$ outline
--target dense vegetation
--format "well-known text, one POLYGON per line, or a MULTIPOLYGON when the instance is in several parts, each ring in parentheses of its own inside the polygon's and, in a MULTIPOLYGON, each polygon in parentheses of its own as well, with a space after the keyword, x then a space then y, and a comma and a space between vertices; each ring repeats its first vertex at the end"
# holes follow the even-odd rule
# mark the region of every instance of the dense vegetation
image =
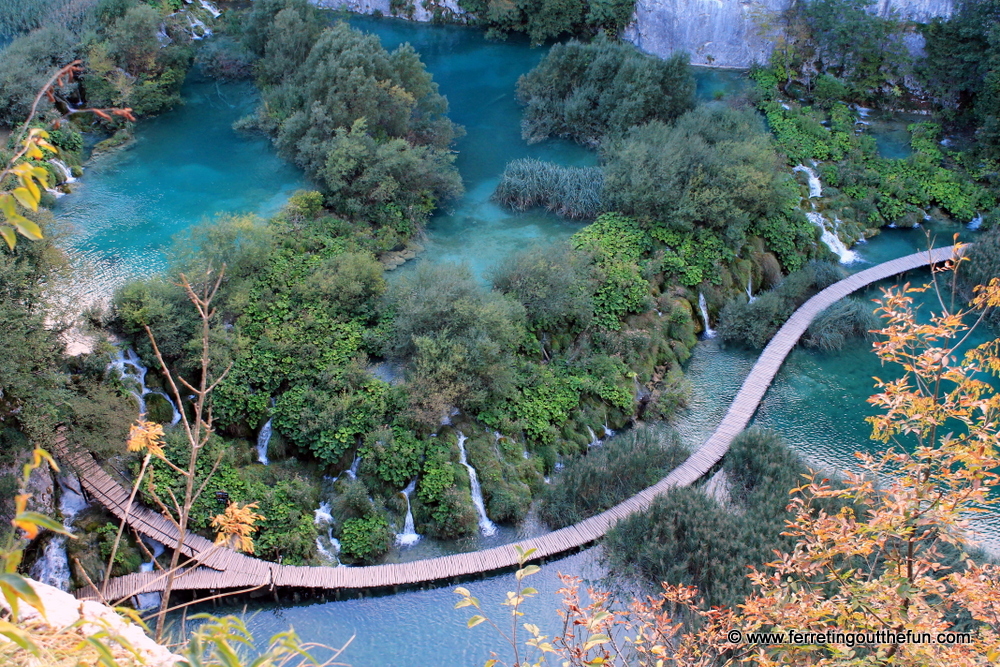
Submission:
POLYGON ((608 135, 618 135, 633 126, 656 120, 670 122, 694 106, 694 80, 687 55, 682 52, 665 61, 643 54, 630 45, 601 36, 588 44, 574 40, 553 46, 541 63, 518 81, 517 94, 519 101, 526 106, 522 123, 522 135, 531 144, 551 136, 571 138, 583 144, 597 145, 608 135))
POLYGON ((256 2, 242 27, 244 46, 259 58, 255 67, 263 101, 256 115, 240 123, 244 128, 257 127, 272 135, 279 152, 303 168, 323 189, 327 209, 347 220, 372 226, 379 249, 388 250, 401 245, 421 229, 431 212, 442 202, 462 194, 462 185, 449 147, 462 130, 446 118, 447 103, 411 46, 406 43, 389 54, 377 38, 340 23, 324 29, 317 10, 303 0, 256 2))
MULTIPOLYGON (((12 126, 26 118, 31 101, 55 68, 80 59, 84 70, 76 81, 60 87, 53 100, 43 99, 43 111, 56 106, 61 116, 70 106, 111 107, 129 107, 139 116, 154 114, 180 103, 179 90, 193 57, 192 38, 201 38, 205 28, 195 26, 188 18, 211 21, 211 15, 200 8, 190 7, 179 13, 181 2, 145 2, 141 0, 101 0, 97 2, 72 2, 49 0, 10 9, 8 14, 0 14, 0 34, 5 27, 17 36, 0 57, 0 126, 12 126)), ((81 123, 101 122, 85 114, 74 119, 81 123)), ((105 121, 109 130, 117 127, 113 122, 105 121)))
POLYGON ((690 452, 682 443, 677 433, 669 428, 657 426, 641 426, 601 443, 594 443, 584 456, 570 461, 542 497, 539 512, 542 519, 553 528, 561 528, 576 523, 610 508, 657 482, 688 457, 690 452))
POLYGON ((487 36, 504 39, 509 32, 521 32, 527 34, 533 44, 541 44, 547 40, 567 35, 590 35, 602 30, 615 35, 631 21, 636 0, 583 0, 576 2, 566 2, 562 0, 516 0, 512 2, 497 2, 493 0, 459 0, 459 6, 474 16, 476 21, 487 28, 487 36))
POLYGON ((522 159, 509 162, 493 195, 495 201, 514 210, 522 211, 537 207, 543 207, 563 217, 574 219, 593 219, 603 211, 603 171, 598 167, 573 168, 532 159, 522 159))
POLYGON ((791 514, 786 511, 790 489, 799 486, 806 468, 780 437, 769 431, 751 428, 735 438, 723 464, 729 493, 711 497, 701 488, 688 487, 673 490, 658 498, 646 512, 630 516, 616 525, 605 540, 605 552, 610 572, 635 577, 648 591, 655 592, 662 582, 697 586, 709 606, 737 604, 751 590, 746 567, 762 564, 772 559, 774 549, 786 549, 793 543, 789 537, 781 535, 791 514))

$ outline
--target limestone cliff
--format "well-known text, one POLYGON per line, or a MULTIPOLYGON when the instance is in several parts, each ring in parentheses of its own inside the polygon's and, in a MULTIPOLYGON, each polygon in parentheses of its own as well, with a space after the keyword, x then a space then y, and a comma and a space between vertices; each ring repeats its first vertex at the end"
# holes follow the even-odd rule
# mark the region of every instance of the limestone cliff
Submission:
POLYGON ((422 22, 428 22, 435 19, 436 12, 446 20, 453 20, 463 15, 464 11, 458 6, 457 0, 401 0, 395 3, 390 0, 309 0, 320 8, 335 9, 340 9, 363 14, 372 14, 378 12, 385 16, 396 16, 422 22), (393 4, 400 8, 393 12, 393 4))
MULTIPOLYGON (((635 20, 625 32, 625 38, 646 52, 663 57, 680 50, 687 50, 691 55, 693 64, 740 68, 749 67, 754 61, 766 62, 773 44, 760 29, 760 17, 777 14, 788 9, 797 0, 637 0, 635 20)), ((954 0, 879 0, 872 9, 882 16, 894 11, 904 18, 924 22, 936 16, 950 16, 954 0)))

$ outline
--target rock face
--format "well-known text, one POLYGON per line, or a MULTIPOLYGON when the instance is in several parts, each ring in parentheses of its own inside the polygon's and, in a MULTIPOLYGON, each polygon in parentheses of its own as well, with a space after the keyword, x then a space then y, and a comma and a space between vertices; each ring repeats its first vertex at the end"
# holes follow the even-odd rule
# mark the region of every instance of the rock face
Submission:
MULTIPOLYGON (((174 654, 148 637, 139 626, 125 620, 116 613, 111 608, 93 601, 79 601, 71 595, 53 587, 29 579, 28 581, 41 601, 45 613, 44 617, 34 608, 24 603, 20 606, 18 624, 32 626, 39 622, 55 631, 61 631, 81 621, 78 631, 87 636, 103 631, 112 636, 118 636, 127 641, 138 653, 145 667, 171 667, 181 660, 180 656, 174 654)), ((0 598, 0 610, 10 611, 4 599, 0 598)), ((112 653, 124 653, 112 646, 112 653)))
POLYGON ((320 8, 333 9, 339 9, 364 14, 372 14, 377 11, 386 16, 396 16, 420 22, 428 22, 434 20, 436 14, 435 9, 445 20, 458 20, 465 12, 458 5, 457 0, 434 0, 425 4, 425 0, 402 0, 397 3, 393 3, 389 0, 309 0, 320 8), (393 11, 392 4, 397 4, 404 8, 393 11))
MULTIPOLYGON (((635 19, 623 36, 642 50, 663 58, 678 50, 690 52, 692 64, 746 69, 754 62, 766 62, 774 43, 760 30, 760 18, 780 13, 792 6, 797 0, 637 0, 635 19)), ((954 0, 878 0, 871 10, 886 16, 894 10, 903 18, 924 22, 936 16, 950 16, 954 0)))

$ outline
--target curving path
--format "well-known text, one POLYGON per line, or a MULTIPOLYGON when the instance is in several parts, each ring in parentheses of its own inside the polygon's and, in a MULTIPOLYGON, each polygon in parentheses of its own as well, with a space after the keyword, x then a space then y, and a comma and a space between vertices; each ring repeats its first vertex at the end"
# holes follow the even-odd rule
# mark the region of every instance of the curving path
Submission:
MULTIPOLYGON (((647 508, 655 497, 674 487, 688 486, 703 476, 725 455, 733 438, 745 429, 789 352, 818 314, 852 292, 903 272, 947 261, 953 256, 954 245, 891 260, 855 274, 819 292, 795 311, 764 349, 713 435, 695 452, 661 481, 606 511, 574 525, 535 538, 516 543, 519 547, 536 549, 535 558, 546 558, 570 551, 600 539, 619 520, 647 508)), ((219 547, 198 536, 188 536, 182 550, 201 563, 175 579, 174 590, 231 590, 255 587, 278 587, 328 589, 366 589, 406 585, 455 578, 509 568, 518 565, 515 544, 412 562, 359 567, 324 567, 290 566, 262 561, 219 547)), ((55 450, 80 470, 81 483, 94 497, 121 518, 129 494, 87 455, 68 453, 63 442, 55 450)), ((124 599, 139 593, 163 590, 162 574, 156 572, 130 574, 110 580, 107 592, 108 600, 124 599)), ((177 530, 165 518, 145 508, 133 508, 128 520, 135 530, 167 544, 177 544, 177 530)), ((76 592, 78 598, 97 599, 97 591, 91 586, 76 592)))

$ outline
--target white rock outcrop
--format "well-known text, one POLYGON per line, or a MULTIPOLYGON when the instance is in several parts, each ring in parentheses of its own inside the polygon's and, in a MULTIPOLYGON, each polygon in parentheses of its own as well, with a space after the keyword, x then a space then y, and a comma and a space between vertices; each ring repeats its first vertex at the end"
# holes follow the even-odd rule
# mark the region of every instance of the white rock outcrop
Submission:
MULTIPOLYGON (((135 648, 145 667, 171 667, 183 659, 148 637, 140 627, 122 618, 108 606, 92 601, 79 601, 71 595, 51 586, 29 579, 29 583, 39 597, 45 612, 44 616, 31 606, 22 603, 19 607, 19 622, 23 624, 41 622, 55 630, 63 630, 83 619, 80 629, 85 636, 104 631, 113 636, 120 636, 135 648)), ((0 609, 9 610, 4 599, 0 597, 0 609)))
MULTIPOLYGON (((766 62, 774 45, 761 27, 763 17, 774 16, 789 9, 797 0, 638 0, 633 23, 626 29, 624 37, 642 50, 664 58, 681 49, 690 52, 692 64, 746 69, 754 62, 766 62)), ((878 0, 871 10, 886 17, 893 10, 903 18, 925 22, 937 16, 949 17, 953 10, 953 0, 878 0)))
POLYGON ((372 14, 377 11, 386 16, 396 16, 420 22, 429 22, 435 19, 435 6, 446 13, 450 13, 454 17, 461 16, 466 13, 458 6, 457 0, 436 0, 425 4, 423 0, 412 0, 412 15, 405 9, 397 14, 393 13, 390 0, 309 0, 319 8, 345 10, 362 14, 372 14))

